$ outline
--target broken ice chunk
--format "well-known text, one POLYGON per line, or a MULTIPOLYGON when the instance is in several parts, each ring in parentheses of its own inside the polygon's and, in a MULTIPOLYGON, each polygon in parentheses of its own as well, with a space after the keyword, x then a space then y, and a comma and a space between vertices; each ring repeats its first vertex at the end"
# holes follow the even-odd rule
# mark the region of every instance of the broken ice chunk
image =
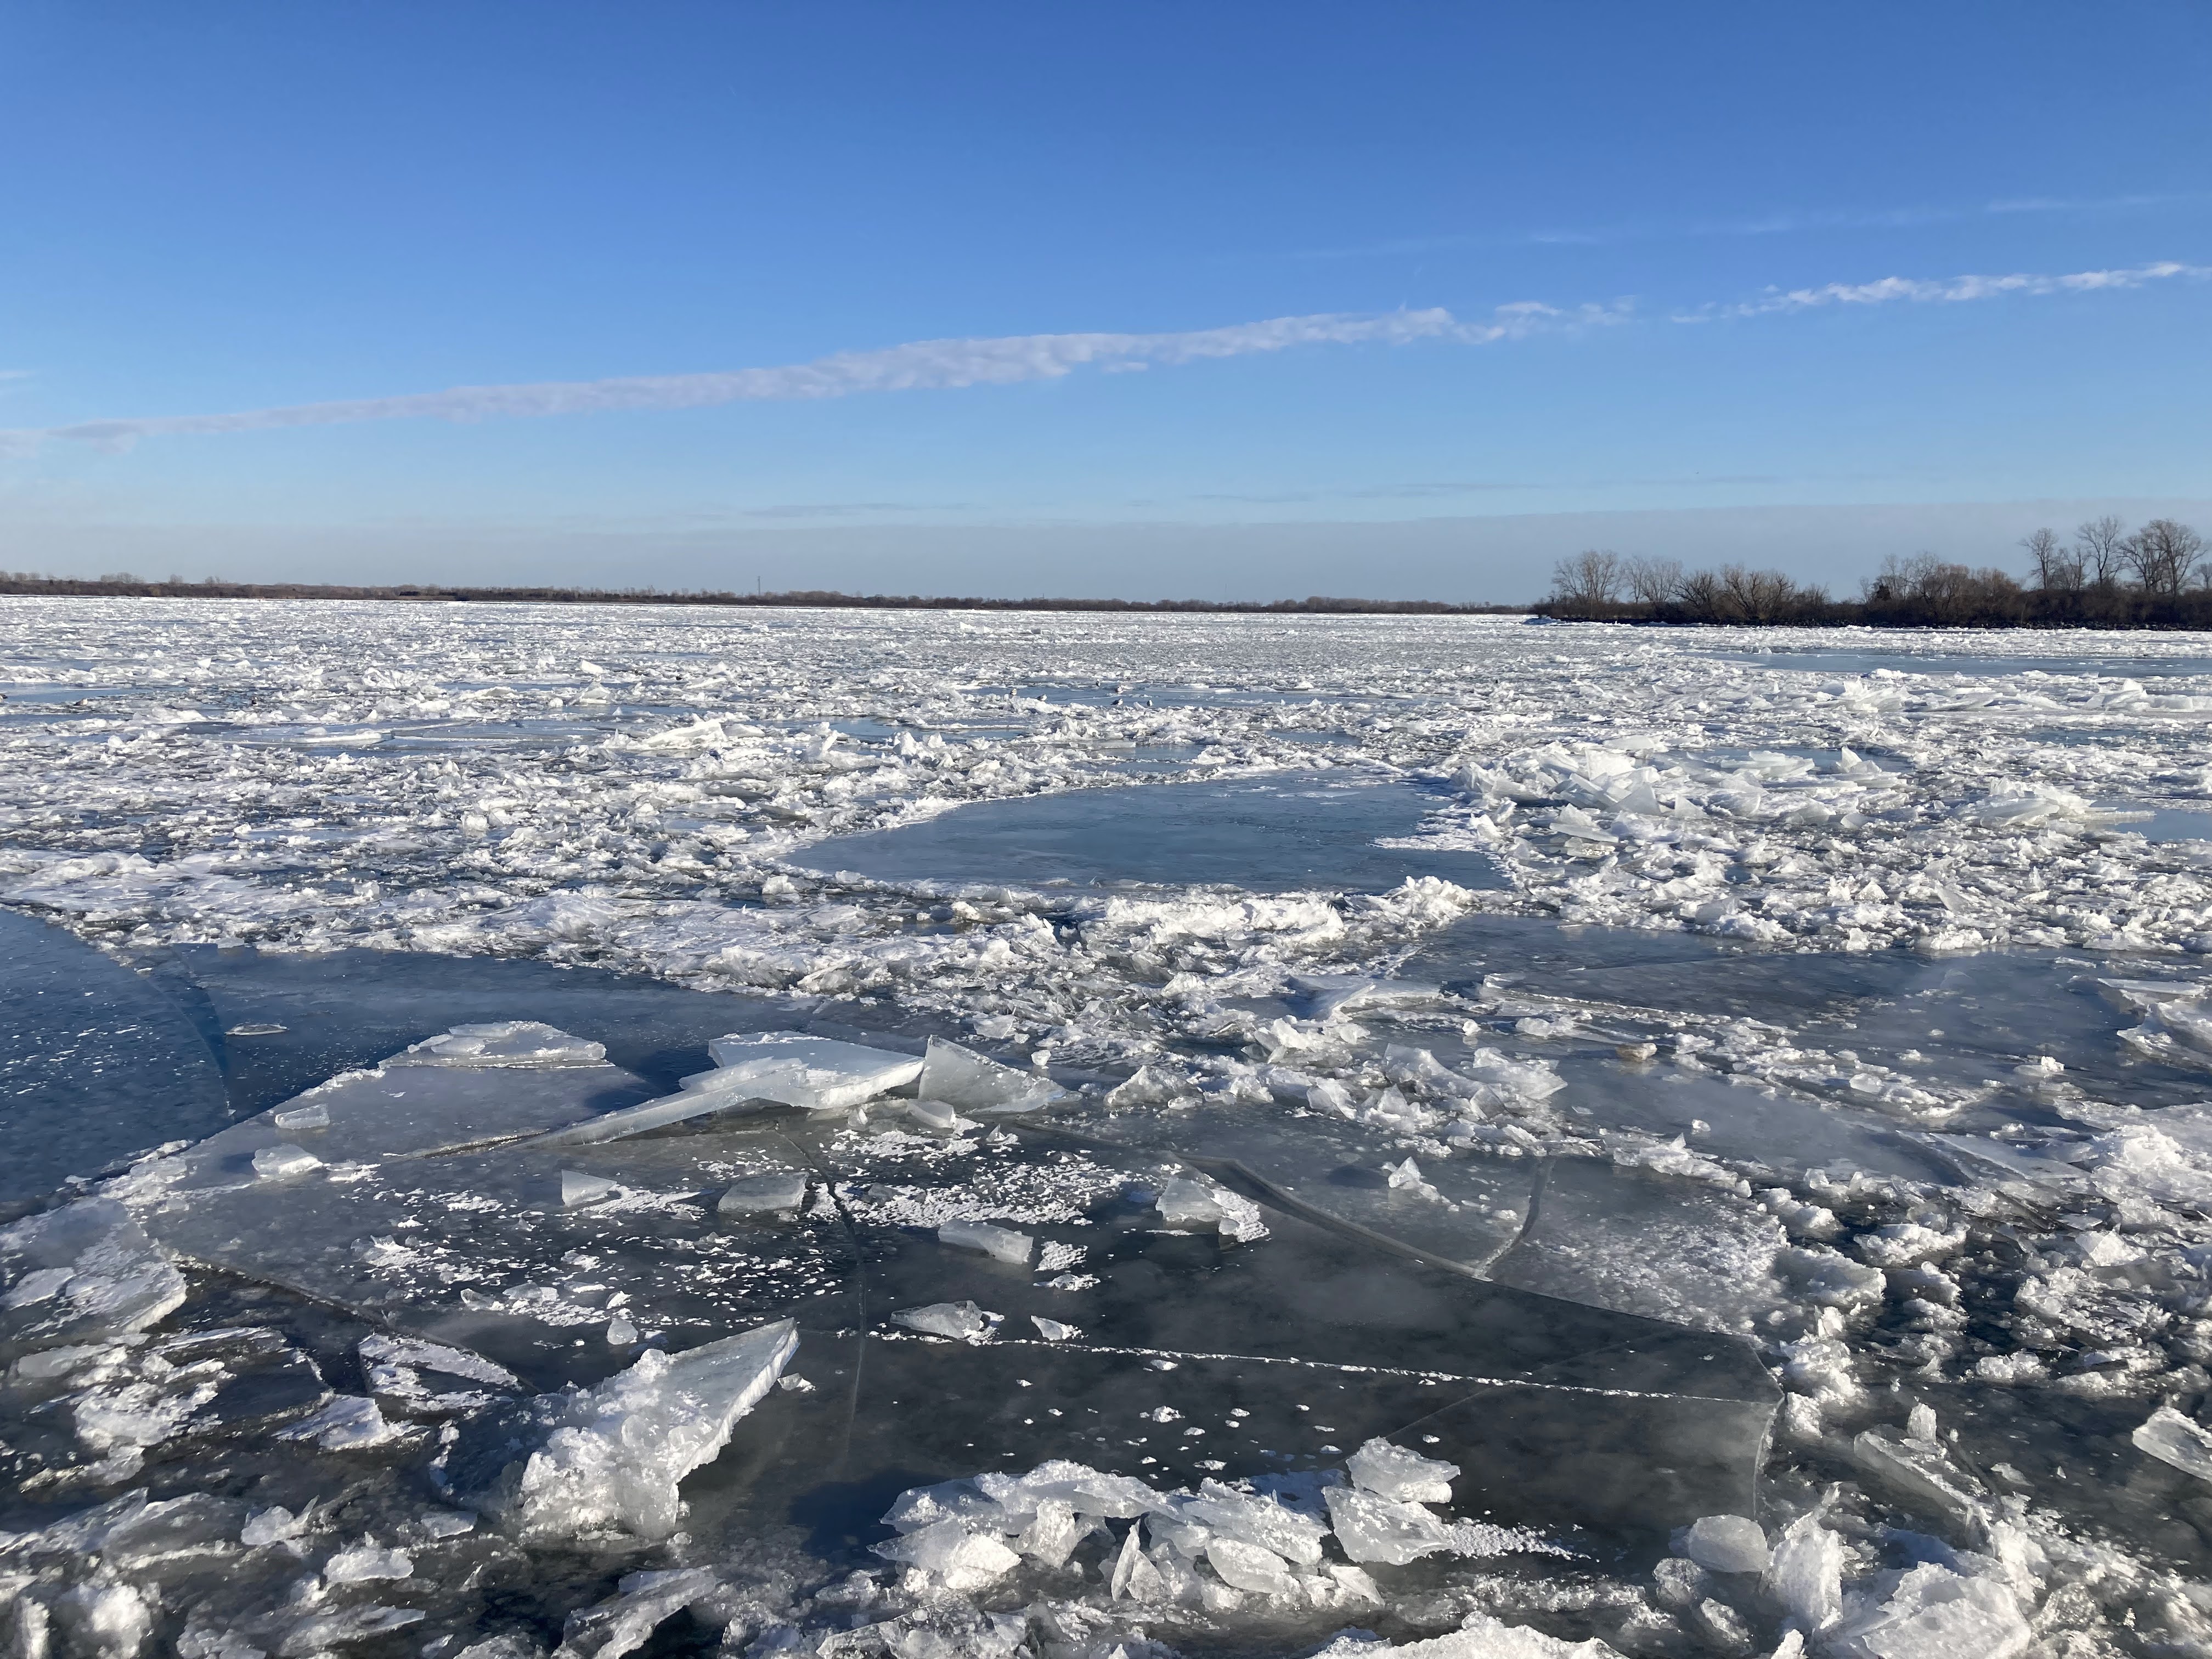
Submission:
POLYGON ((637 1341, 638 1331, 635 1324, 624 1316, 618 1314, 610 1320, 605 1333, 605 1339, 611 1346, 627 1346, 637 1341))
POLYGON ((1734 1573, 1763 1572, 1769 1565, 1771 1553, 1765 1535, 1756 1522, 1737 1515, 1710 1515, 1696 1520, 1687 1529, 1683 1548, 1691 1560, 1710 1571, 1734 1573))
POLYGON ((720 1036, 708 1044, 717 1068, 683 1078, 680 1091, 540 1136, 533 1144, 545 1146, 609 1141, 761 1100, 812 1110, 845 1110, 916 1079, 923 1062, 915 1057, 794 1032, 720 1036))
POLYGON ((804 1170, 776 1170, 739 1178, 725 1191, 716 1204, 718 1215, 734 1216, 768 1212, 795 1212, 805 1205, 808 1188, 808 1176, 804 1170))
POLYGON ((1031 1322, 1045 1341, 1055 1343, 1070 1340, 1081 1336, 1080 1328, 1073 1325, 1038 1316, 1031 1316, 1031 1322))
POLYGON ((377 1548, 373 1540, 365 1539, 362 1544, 337 1552, 328 1559, 323 1566, 323 1577, 330 1584, 352 1583, 374 1580, 397 1580, 411 1577, 415 1569, 410 1557, 402 1550, 377 1548))
POLYGON ((1449 1503, 1451 1499, 1450 1481, 1462 1473, 1458 1465, 1428 1458, 1380 1437, 1370 1439, 1346 1461, 1347 1470, 1357 1487, 1382 1498, 1410 1503, 1449 1503))
POLYGON ((611 1179, 576 1170, 565 1169, 560 1171, 561 1200, 563 1207, 574 1207, 598 1202, 619 1191, 618 1183, 611 1179))
POLYGON ((1198 1497, 1182 1504, 1181 1515, 1206 1525, 1218 1536, 1239 1540, 1309 1567, 1321 1560, 1321 1542, 1329 1529, 1321 1522, 1270 1498, 1250 1495, 1210 1479, 1202 1483, 1198 1497))
POLYGON ((753 1088, 756 1097, 815 1110, 843 1109, 918 1080, 926 1062, 915 1056, 793 1032, 731 1034, 712 1040, 708 1053, 727 1079, 717 1079, 714 1086, 722 1090, 743 1083, 753 1088))
POLYGON ((910 1565, 934 1576, 953 1590, 975 1590, 992 1583, 1020 1564, 1020 1557, 995 1537, 973 1533, 958 1519, 948 1519, 875 1547, 876 1553, 889 1559, 910 1565))
POLYGON ((943 1103, 963 1111, 1026 1112, 1039 1108, 1062 1092, 1046 1079, 999 1064, 965 1048, 933 1036, 929 1041, 917 1086, 921 1102, 943 1103))
POLYGON ((924 1099, 917 1099, 905 1103, 907 1114, 925 1127, 942 1132, 953 1133, 981 1127, 960 1115, 957 1109, 946 1103, 924 1099))
POLYGON ((1055 1571, 1064 1566, 1073 1547, 1092 1531, 1093 1523, 1088 1518, 1079 1518, 1072 1504, 1059 1498, 1039 1499, 1034 1517, 1015 1542, 1018 1552, 1055 1571))
MULTIPOLYGON (((567 1615, 560 1652, 567 1659, 620 1659, 641 1648, 660 1625, 684 1607, 709 1599, 722 1586, 718 1576, 709 1569, 696 1568, 629 1572, 617 1581, 617 1595, 589 1607, 573 1610, 567 1615)), ((541 1650, 511 1638, 516 1650, 511 1653, 483 1653, 477 1646, 467 1649, 455 1659, 534 1659, 541 1650)))
POLYGON ((29 1217, 0 1230, 0 1359, 42 1350, 103 1342, 148 1327, 179 1306, 185 1296, 185 1281, 126 1210, 111 1199, 88 1199, 29 1217))
POLYGON ((2133 1445, 2147 1455, 2203 1480, 2212 1481, 2212 1434, 2170 1406, 2161 1405, 2131 1435, 2133 1445))
POLYGON ((1437 985, 1342 975, 1294 976, 1288 982, 1288 990, 1299 1002, 1301 1013, 1309 1019, 1325 1022, 1358 1006, 1396 1006, 1417 1005, 1442 1000, 1442 991, 1437 985))
POLYGON ((1772 1553, 1765 1584, 1777 1601, 1807 1631, 1817 1633, 1836 1620, 1841 1607, 1842 1538, 1821 1525, 1817 1515, 1807 1515, 1790 1523, 1772 1553))
POLYGON ((1212 1225, 1224 1239, 1237 1243, 1267 1237, 1268 1230, 1255 1204, 1209 1181, 1177 1175, 1165 1182, 1157 1200, 1161 1216, 1170 1225, 1212 1225))
POLYGON ((258 1547, 297 1537, 304 1531, 307 1521, 305 1512, 297 1516, 280 1504, 250 1513, 240 1531, 240 1542, 248 1548, 258 1547))
POLYGON ((277 1129, 287 1132, 300 1132, 327 1128, 331 1121, 326 1106, 319 1103, 290 1110, 276 1110, 272 1114, 271 1121, 277 1129))
POLYGON ((970 1341, 980 1341, 988 1330, 989 1322, 977 1304, 972 1301, 930 1304, 893 1313, 892 1322, 920 1333, 970 1341))
POLYGON ((491 1414, 464 1427, 454 1446, 449 1480, 455 1492, 523 1535, 578 1536, 612 1528, 655 1540, 674 1531, 680 1509, 678 1483, 720 1453, 738 1423, 772 1388, 798 1345, 795 1324, 786 1319, 673 1356, 653 1349, 594 1389, 540 1396, 507 1414, 491 1414))
POLYGON ((279 1143, 258 1150, 252 1154, 252 1164, 257 1177, 262 1180, 283 1180, 299 1176, 322 1166, 322 1160, 297 1145, 288 1143, 279 1143))
POLYGON ((1329 1487, 1322 1492, 1337 1539, 1346 1557, 1355 1563, 1402 1565, 1418 1559, 1453 1548, 1453 1535, 1443 1522, 1418 1503, 1401 1502, 1343 1487, 1329 1487))
POLYGON ((1939 1565, 1924 1563, 1902 1576, 1887 1601, 1863 1612, 1828 1640, 1828 1650, 1852 1659, 2010 1659, 2028 1647, 2033 1635, 2011 1591, 1995 1578, 1965 1578, 1939 1565))
POLYGON ((276 1437, 283 1441, 311 1442, 326 1450, 359 1449, 381 1445, 405 1431, 389 1425, 374 1401, 363 1396, 339 1395, 312 1415, 280 1431, 276 1437))
POLYGON ((975 1250, 1012 1265, 1027 1266, 1035 1245, 1031 1236, 980 1221, 955 1219, 942 1224, 937 1230, 938 1239, 945 1244, 975 1250))
POLYGON ((425 1066, 551 1069, 605 1064, 605 1045, 580 1039, 540 1022, 518 1020, 455 1025, 441 1036, 415 1044, 384 1062, 385 1068, 425 1066))
POLYGON ((1224 1582, 1235 1589, 1276 1595, 1295 1595, 1298 1585, 1281 1559, 1262 1547, 1227 1537, 1215 1537, 1206 1547, 1206 1558, 1224 1582))

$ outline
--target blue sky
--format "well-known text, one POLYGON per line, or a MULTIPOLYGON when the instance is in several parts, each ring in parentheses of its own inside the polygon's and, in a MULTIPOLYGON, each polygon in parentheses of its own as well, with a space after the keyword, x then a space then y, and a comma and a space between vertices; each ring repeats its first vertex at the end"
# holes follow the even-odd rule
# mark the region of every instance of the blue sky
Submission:
POLYGON ((1849 588, 1888 551, 1999 559, 2025 524, 2101 504, 2186 511, 2212 498, 2212 15, 2201 3, 1781 6, 1164 5, 120 5, 21 0, 1 16, 0 283, 0 567, 362 580, 475 577, 1001 592, 1400 592, 1522 599, 1577 544, 1764 558, 1849 588), (831 358, 828 370, 707 380, 831 358))

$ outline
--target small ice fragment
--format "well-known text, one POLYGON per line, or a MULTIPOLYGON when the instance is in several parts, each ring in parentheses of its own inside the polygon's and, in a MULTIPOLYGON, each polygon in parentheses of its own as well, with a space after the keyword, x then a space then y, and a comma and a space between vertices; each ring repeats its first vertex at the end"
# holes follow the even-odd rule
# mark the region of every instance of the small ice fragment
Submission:
POLYGON ((933 1103, 965 1111, 1024 1112, 1037 1109, 1061 1092, 1046 1079, 999 1064, 965 1048, 933 1036, 929 1041, 918 1082, 919 1103, 933 1103))
POLYGON ((1097 1275, 1062 1272, 1043 1281, 1042 1288, 1064 1292, 1078 1291, 1092 1287, 1101 1281, 1097 1275))
POLYGON ((229 1028, 223 1034, 228 1036, 246 1037, 284 1034, 289 1029, 282 1024, 265 1022, 244 1023, 229 1028))
POLYGON ((2050 1055, 2042 1055, 2014 1067, 2015 1075, 2029 1080, 2039 1080, 2056 1077, 2063 1073, 2066 1069, 2063 1062, 2050 1055))
POLYGON ((1450 1481, 1461 1474, 1459 1466, 1446 1462, 1427 1458, 1378 1437, 1367 1441, 1346 1462, 1346 1468, 1355 1485, 1362 1490, 1393 1501, 1419 1503, 1449 1503, 1451 1498, 1450 1481))
POLYGON ((371 1540, 364 1540, 362 1544, 334 1553, 324 1565, 323 1576, 327 1583, 333 1584, 408 1578, 414 1571, 412 1560, 403 1550, 378 1548, 371 1540))
POLYGON ((1077 1326, 1038 1316, 1031 1316, 1031 1322, 1045 1341, 1056 1343, 1073 1340, 1080 1336, 1081 1331, 1077 1326))
POLYGON ((272 1115, 271 1121, 276 1128, 289 1132, 327 1128, 331 1121, 326 1106, 319 1103, 290 1110, 278 1110, 272 1115))
POLYGON ((635 1343, 638 1337, 637 1327, 627 1317, 617 1313, 609 1322, 605 1333, 606 1343, 614 1346, 626 1346, 635 1343))
POLYGON ((2131 1434, 2132 1443, 2144 1454, 2205 1481, 2212 1481, 2212 1434, 2170 1406, 2161 1405, 2131 1434))
POLYGON ((740 1178, 724 1192, 717 1204, 717 1214, 726 1216, 798 1211, 805 1202, 809 1176, 804 1170, 777 1170, 740 1178))
POLYGON ((963 1129, 979 1127, 960 1115, 957 1109, 948 1104, 918 1097, 905 1103, 906 1114, 927 1127, 946 1133, 957 1133, 963 1129))
POLYGON ((777 1385, 780 1391, 787 1393, 802 1394, 814 1392, 816 1386, 811 1380, 802 1376, 787 1372, 780 1378, 777 1385))
POLYGON ((433 1510, 425 1513, 418 1521, 422 1529, 432 1538, 441 1540, 466 1534, 473 1531, 477 1524, 477 1517, 473 1513, 452 1510, 433 1510))
POLYGON ((282 1180, 295 1177, 322 1166, 322 1160, 299 1146, 288 1143, 280 1143, 258 1150, 253 1155, 252 1161, 257 1177, 263 1180, 282 1180))
POLYGON ((307 1522, 305 1512, 296 1516, 282 1505, 273 1505, 249 1514, 240 1530, 240 1542, 246 1547, 258 1547, 297 1537, 304 1531, 307 1522))
POLYGON ((565 1207, 574 1207, 597 1202, 611 1196, 618 1190, 618 1183, 611 1179, 564 1168, 560 1173, 562 1205, 565 1207))
POLYGON ((1621 1060, 1633 1064, 1647 1062, 1655 1058, 1657 1053, 1657 1046, 1655 1042, 1644 1041, 1616 1045, 1615 1054, 1621 1060))
POLYGON ((1937 1418, 1932 1407, 1923 1401, 1912 1406, 1908 1418, 1907 1434, 1909 1439, 1923 1443, 1935 1443, 1937 1439, 1937 1418))
POLYGON ((936 1231, 939 1241, 945 1244, 978 1251, 1009 1264, 1026 1266, 1032 1254, 1035 1240, 1028 1234, 978 1221, 955 1219, 941 1224, 936 1231))
POLYGON ((1771 1555, 1765 1535, 1756 1522, 1742 1516, 1715 1515, 1699 1518, 1688 1528, 1684 1547, 1690 1559, 1710 1571, 1737 1573, 1764 1572, 1771 1555))
POLYGON ((971 1341, 980 1341, 988 1332, 990 1323, 978 1304, 972 1301, 930 1304, 893 1313, 892 1322, 920 1333, 971 1341))

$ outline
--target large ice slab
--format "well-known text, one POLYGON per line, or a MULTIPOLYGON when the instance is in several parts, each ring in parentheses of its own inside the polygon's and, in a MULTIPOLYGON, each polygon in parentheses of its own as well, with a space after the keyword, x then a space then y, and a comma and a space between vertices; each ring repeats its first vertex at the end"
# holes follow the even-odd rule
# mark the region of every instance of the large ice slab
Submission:
POLYGON ((182 1008, 152 983, 60 930, 18 913, 0 910, 0 1135, 9 1152, 0 1168, 0 1204, 46 1194, 70 1175, 89 1175, 119 1159, 171 1140, 195 1139, 218 1129, 231 1115, 222 1075, 203 1034, 182 1008))
POLYGON ((412 1047, 373 1070, 345 1073, 164 1161, 158 1177, 176 1194, 242 1184, 282 1173, 312 1176, 318 1164, 326 1170, 394 1158, 421 1158, 538 1134, 625 1109, 650 1091, 643 1079, 589 1054, 599 1047, 538 1024, 518 1036, 509 1025, 492 1042, 522 1051, 520 1057, 482 1055, 483 1030, 465 1026, 412 1047))

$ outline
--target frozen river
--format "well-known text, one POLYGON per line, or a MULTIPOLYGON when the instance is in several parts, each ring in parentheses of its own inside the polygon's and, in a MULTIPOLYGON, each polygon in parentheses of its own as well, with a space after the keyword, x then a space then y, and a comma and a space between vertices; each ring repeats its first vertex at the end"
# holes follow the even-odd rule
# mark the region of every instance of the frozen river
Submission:
POLYGON ((1789 1658, 1958 1659, 2212 1653, 2212 643, 2203 635, 1605 629, 1499 618, 1146 617, 0 599, 0 1654, 252 1659, 839 1654, 1049 1659, 1367 1652, 1378 1639, 1431 1659, 1789 1658))

